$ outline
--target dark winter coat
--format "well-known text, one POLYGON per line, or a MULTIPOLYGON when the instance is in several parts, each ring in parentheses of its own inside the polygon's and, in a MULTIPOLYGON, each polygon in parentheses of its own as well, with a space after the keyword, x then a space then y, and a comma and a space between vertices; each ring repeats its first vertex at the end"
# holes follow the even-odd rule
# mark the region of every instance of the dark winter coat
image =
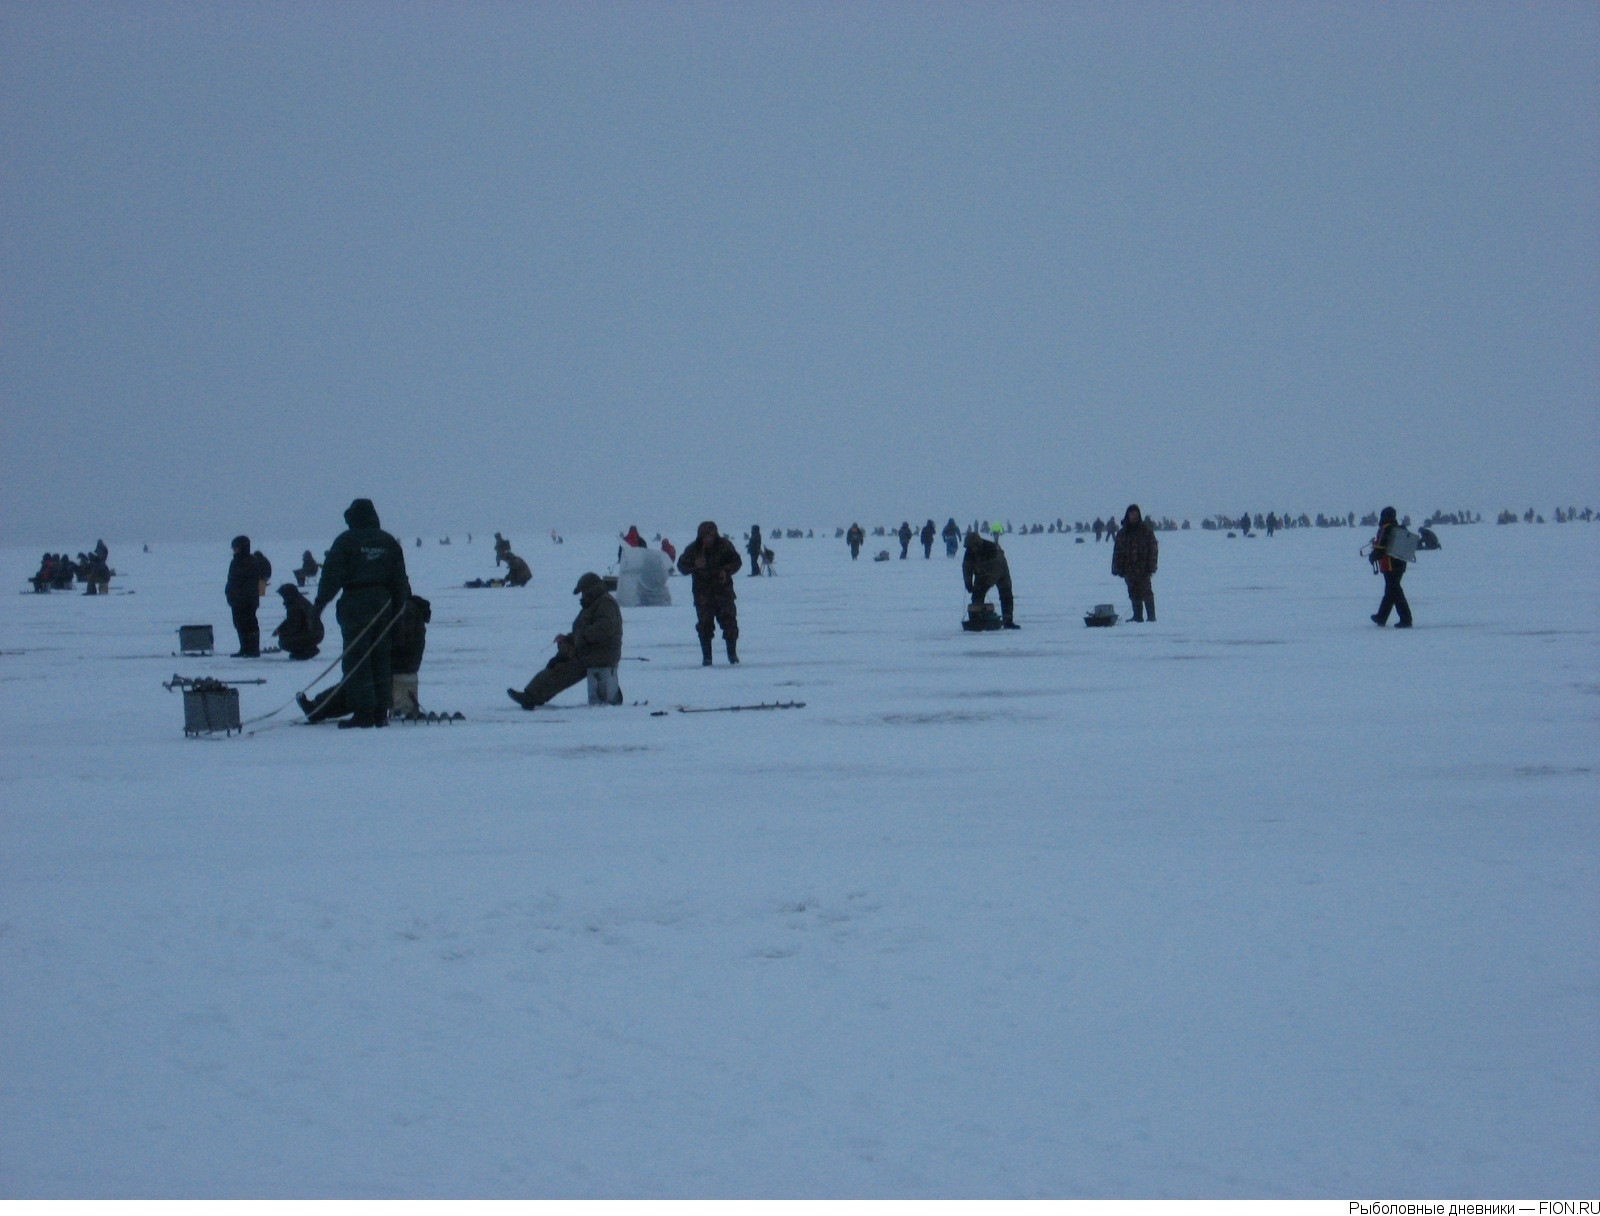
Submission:
POLYGON ((225 587, 226 601, 231 608, 254 610, 260 603, 260 584, 253 556, 246 547, 243 551, 235 550, 229 566, 225 587))
POLYGON ((398 675, 411 675, 419 672, 426 645, 426 628, 431 619, 431 604, 424 597, 412 596, 407 601, 400 619, 390 634, 390 650, 392 671, 398 675))
POLYGON ((966 590, 970 593, 980 584, 986 587, 1009 582, 1009 568, 1006 556, 998 543, 975 534, 968 539, 962 563, 962 573, 966 590))
POLYGON ((730 600, 736 598, 733 576, 743 567, 743 560, 734 544, 725 536, 718 535, 711 537, 699 536, 684 549, 678 561, 679 573, 691 576, 691 587, 696 604, 716 599, 730 600))
POLYGON ((315 612, 312 604, 296 587, 286 584, 279 592, 283 596, 286 615, 284 621, 273 631, 281 648, 293 658, 310 658, 316 655, 325 636, 324 625, 315 612))
POLYGON ((376 598, 380 591, 389 601, 392 612, 399 610, 410 596, 410 587, 406 571, 403 548, 395 538, 380 528, 377 513, 370 500, 357 498, 344 513, 348 529, 337 537, 328 551, 315 603, 318 611, 343 592, 354 594, 371 591, 375 596, 359 596, 363 599, 376 598))
POLYGON ((603 586, 583 593, 582 607, 574 620, 570 634, 570 659, 586 668, 613 667, 620 663, 623 637, 623 619, 617 600, 603 586))
POLYGON ((1157 572, 1159 543, 1155 533, 1147 521, 1141 519, 1135 523, 1125 523, 1115 535, 1111 572, 1113 576, 1128 579, 1147 578, 1157 572))

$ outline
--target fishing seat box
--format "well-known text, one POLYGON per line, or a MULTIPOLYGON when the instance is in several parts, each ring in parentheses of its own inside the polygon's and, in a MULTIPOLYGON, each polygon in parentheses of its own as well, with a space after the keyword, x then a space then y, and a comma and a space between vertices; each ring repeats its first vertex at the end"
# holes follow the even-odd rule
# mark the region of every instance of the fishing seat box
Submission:
POLYGON ((196 736, 221 730, 226 734, 241 729, 239 692, 235 687, 218 688, 184 688, 183 695, 186 736, 196 736))
POLYGON ((178 628, 180 652, 185 655, 193 655, 210 654, 214 649, 214 637, 212 625, 185 625, 178 628))

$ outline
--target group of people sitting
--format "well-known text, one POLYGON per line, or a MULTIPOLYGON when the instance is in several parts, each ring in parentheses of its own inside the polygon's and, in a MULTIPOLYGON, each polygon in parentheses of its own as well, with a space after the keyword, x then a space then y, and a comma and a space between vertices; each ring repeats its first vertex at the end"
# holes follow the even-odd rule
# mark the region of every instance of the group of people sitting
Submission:
POLYGON ((80 552, 74 560, 66 554, 44 553, 39 569, 29 580, 36 593, 71 590, 75 581, 83 581, 86 595, 109 594, 109 581, 114 573, 108 565, 109 551, 103 540, 97 540, 95 548, 91 553, 80 552))

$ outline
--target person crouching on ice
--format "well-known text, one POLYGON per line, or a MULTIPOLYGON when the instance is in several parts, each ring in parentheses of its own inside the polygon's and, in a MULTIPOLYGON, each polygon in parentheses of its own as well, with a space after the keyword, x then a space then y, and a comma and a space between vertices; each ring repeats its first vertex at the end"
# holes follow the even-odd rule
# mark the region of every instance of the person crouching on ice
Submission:
POLYGON ((542 670, 529 681, 522 691, 508 687, 506 695, 524 709, 531 710, 546 703, 557 694, 584 680, 591 668, 615 667, 621 659, 623 625, 620 607, 598 574, 590 572, 581 575, 573 592, 581 597, 581 607, 569 632, 555 637, 556 653, 542 670))
POLYGON ((316 656, 325 637, 325 628, 313 605, 294 584, 285 583, 277 589, 284 603, 285 620, 272 631, 283 651, 293 660, 308 660, 316 656))

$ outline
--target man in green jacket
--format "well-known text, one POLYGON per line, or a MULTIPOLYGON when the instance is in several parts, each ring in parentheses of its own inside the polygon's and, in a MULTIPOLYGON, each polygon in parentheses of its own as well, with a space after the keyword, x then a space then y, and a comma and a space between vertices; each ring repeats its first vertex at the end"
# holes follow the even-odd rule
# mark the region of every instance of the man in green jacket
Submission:
POLYGON ((348 528, 336 538, 327 554, 315 602, 317 614, 338 595, 337 617, 342 632, 344 688, 353 716, 339 723, 341 728, 386 727, 392 699, 392 671, 388 630, 411 595, 402 545, 381 527, 372 501, 358 497, 343 514, 348 528))
POLYGON ((569 633, 556 636, 557 654, 520 690, 508 687, 507 695, 522 708, 531 710, 546 703, 557 694, 585 679, 590 668, 616 667, 621 657, 623 623, 619 605, 598 574, 590 572, 580 576, 573 593, 582 597, 581 606, 569 633))

